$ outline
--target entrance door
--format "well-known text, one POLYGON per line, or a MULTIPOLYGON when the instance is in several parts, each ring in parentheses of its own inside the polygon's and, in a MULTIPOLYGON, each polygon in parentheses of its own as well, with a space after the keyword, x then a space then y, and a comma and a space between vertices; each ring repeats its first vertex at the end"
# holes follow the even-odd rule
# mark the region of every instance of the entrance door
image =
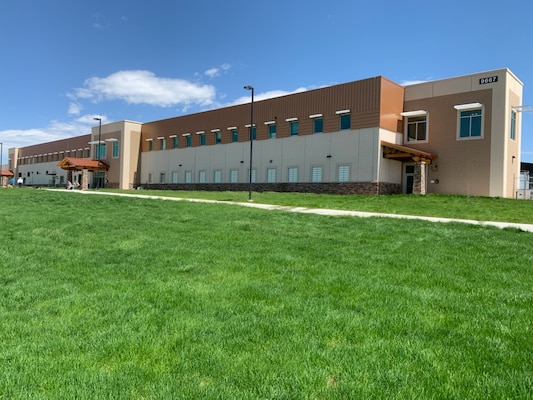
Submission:
POLYGON ((99 172, 101 173, 94 173, 93 180, 93 187, 96 188, 104 188, 105 182, 105 172, 101 171, 99 172))
POLYGON ((414 181, 415 165, 413 164, 406 164, 404 166, 403 193, 406 194, 411 194, 413 193, 414 181))

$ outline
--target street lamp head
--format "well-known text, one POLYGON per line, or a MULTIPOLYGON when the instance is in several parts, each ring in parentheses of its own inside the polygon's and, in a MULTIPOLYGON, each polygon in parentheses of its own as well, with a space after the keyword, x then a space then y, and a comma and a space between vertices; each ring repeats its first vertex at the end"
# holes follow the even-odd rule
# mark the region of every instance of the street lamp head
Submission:
POLYGON ((252 86, 248 85, 243 87, 245 88, 243 89, 249 90, 253 90, 254 88, 252 86))
POLYGON ((99 117, 95 117, 92 119, 99 121, 101 121, 101 118, 99 117))

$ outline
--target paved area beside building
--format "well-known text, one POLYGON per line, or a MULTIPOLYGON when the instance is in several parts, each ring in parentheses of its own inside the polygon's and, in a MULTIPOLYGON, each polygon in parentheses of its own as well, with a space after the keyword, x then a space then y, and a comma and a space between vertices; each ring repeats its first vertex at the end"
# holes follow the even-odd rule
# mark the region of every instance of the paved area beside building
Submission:
POLYGON ((438 223, 448 223, 452 222, 483 226, 491 226, 501 228, 515 228, 524 231, 533 233, 533 224, 516 223, 508 222, 484 221, 435 217, 393 214, 355 211, 300 207, 273 205, 250 202, 235 202, 201 199, 195 199, 136 194, 96 191, 73 191, 82 194, 106 195, 113 196, 132 197, 148 199, 174 201, 183 201, 204 203, 225 204, 256 208, 266 210, 273 210, 304 213, 331 216, 373 217, 378 217, 404 219, 412 219, 421 220, 438 223))

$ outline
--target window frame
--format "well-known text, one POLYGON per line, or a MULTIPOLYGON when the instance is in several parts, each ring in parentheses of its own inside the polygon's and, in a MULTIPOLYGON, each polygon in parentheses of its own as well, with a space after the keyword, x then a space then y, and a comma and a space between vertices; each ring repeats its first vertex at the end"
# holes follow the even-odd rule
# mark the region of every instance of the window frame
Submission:
POLYGON ((120 149, 119 142, 118 140, 112 142, 112 158, 118 158, 120 153, 120 149))
POLYGON ((471 103, 469 104, 455 105, 454 107, 457 111, 457 127, 456 140, 475 140, 484 139, 484 117, 485 113, 483 104, 477 103, 471 103), (472 136, 474 117, 475 119, 479 118, 479 135, 472 136), (467 120, 469 121, 468 136, 463 136, 462 134, 463 122, 467 120), (479 115, 462 115, 464 114, 477 112, 475 111, 479 111, 479 115))
POLYGON ((352 129, 351 128, 351 114, 349 113, 343 113, 339 115, 339 131, 348 130, 352 129), (346 124, 346 119, 348 122, 346 127, 345 123, 346 124))
POLYGON ((410 113, 408 112, 403 114, 405 118, 405 135, 404 135, 406 143, 428 143, 428 112, 410 113), (419 128, 423 123, 424 129, 424 139, 418 139, 419 133, 419 128), (410 137, 409 127, 415 125, 415 136, 412 140, 410 137))
POLYGON ((298 181, 298 172, 299 174, 298 167, 296 166, 292 166, 287 168, 287 182, 290 183, 297 183, 298 181))
POLYGON ((350 182, 351 169, 351 165, 347 164, 340 164, 338 165, 337 166, 337 182, 350 182), (342 174, 341 176, 341 169, 343 169, 342 174))
POLYGON ((323 165, 315 165, 311 166, 311 179, 310 179, 312 183, 322 183, 323 181, 323 165), (316 173, 315 175, 315 169, 318 173, 319 171, 319 177, 316 173), (319 179, 317 180, 316 176, 318 176, 319 179))
POLYGON ((513 110, 511 110, 510 121, 510 134, 509 136, 510 140, 516 141, 516 133, 517 119, 518 115, 517 111, 513 110))
POLYGON ((298 136, 299 134, 299 121, 297 120, 293 121, 289 121, 289 135, 292 136, 298 136))
POLYGON ((276 183, 277 175, 277 169, 275 168, 267 168, 267 180, 266 178, 267 183, 276 183))

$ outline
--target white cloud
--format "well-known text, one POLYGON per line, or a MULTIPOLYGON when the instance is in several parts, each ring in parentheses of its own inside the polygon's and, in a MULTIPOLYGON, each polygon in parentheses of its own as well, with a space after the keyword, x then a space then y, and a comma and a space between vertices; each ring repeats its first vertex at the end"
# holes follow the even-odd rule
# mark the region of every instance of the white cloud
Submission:
POLYGON ((205 75, 211 78, 218 76, 220 76, 221 72, 225 72, 229 70, 231 67, 231 65, 227 63, 223 63, 225 64, 222 64, 218 67, 211 68, 205 71, 204 74, 205 75))
POLYGON ((153 72, 145 70, 126 70, 117 72, 103 78, 95 77, 85 80, 84 87, 75 89, 74 97, 80 99, 90 99, 96 102, 104 100, 121 100, 131 104, 145 104, 162 107, 196 104, 202 106, 213 104, 216 92, 214 87, 210 85, 203 85, 181 79, 157 77, 153 72))
POLYGON ((211 68, 204 72, 204 74, 210 77, 214 77, 219 75, 219 69, 217 68, 211 68))
MULTIPOLYGON (((0 131, 0 137, 2 137, 3 149, 3 165, 7 164, 8 149, 15 147, 25 147, 47 142, 59 140, 82 135, 90 133, 91 127, 95 125, 95 121, 93 119, 94 115, 85 115, 69 122, 51 121, 47 127, 21 130, 8 130, 0 131)), ((102 116, 102 123, 107 119, 102 116)))
POLYGON ((400 85, 405 86, 413 85, 427 82, 429 80, 406 80, 401 82, 400 81, 400 85))
POLYGON ((78 115, 80 114, 83 107, 80 103, 76 102, 71 102, 69 105, 68 114, 71 115, 78 115))

